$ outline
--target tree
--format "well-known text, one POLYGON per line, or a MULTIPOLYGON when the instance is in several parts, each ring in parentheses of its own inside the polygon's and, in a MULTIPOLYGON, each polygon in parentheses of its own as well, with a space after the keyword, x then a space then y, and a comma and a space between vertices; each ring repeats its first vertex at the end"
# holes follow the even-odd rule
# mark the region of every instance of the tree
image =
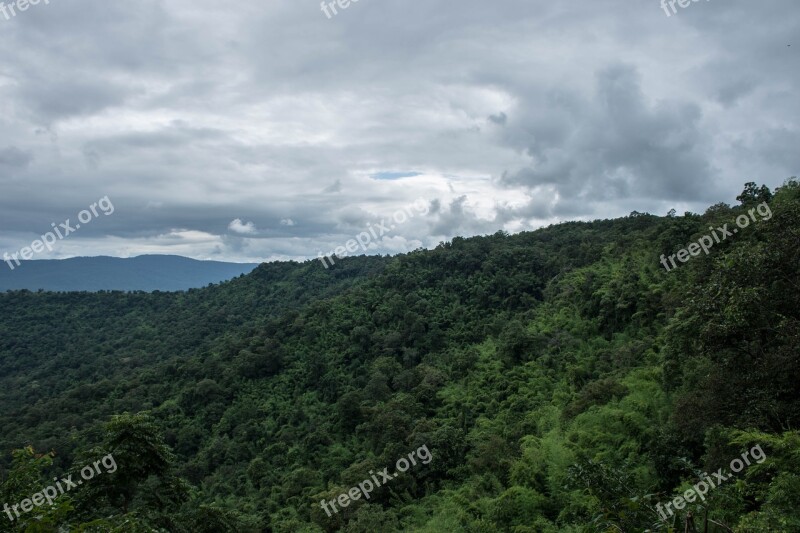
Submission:
POLYGON ((107 425, 103 445, 85 454, 85 461, 91 465, 90 457, 110 455, 116 465, 115 471, 94 480, 87 486, 82 508, 87 509, 105 503, 127 514, 135 500, 142 507, 160 512, 170 506, 176 506, 189 499, 189 484, 177 477, 174 471, 176 458, 166 443, 156 422, 149 413, 143 412, 136 414, 123 414, 113 416, 107 425))
POLYGON ((70 495, 62 495, 51 504, 47 504, 37 507, 35 512, 20 512, 20 516, 15 516, 19 511, 13 509, 14 504, 30 497, 52 483, 42 471, 52 465, 53 453, 37 454, 32 447, 12 451, 13 462, 7 478, 0 486, 0 499, 7 504, 11 510, 0 511, 0 532, 23 531, 44 531, 53 530, 60 524, 64 523, 72 508, 70 495), (9 512, 10 516, 6 517, 5 513, 9 512))
POLYGON ((743 206, 750 206, 764 202, 769 202, 773 196, 769 188, 765 185, 758 187, 755 182, 747 182, 742 193, 736 198, 741 204, 743 206))

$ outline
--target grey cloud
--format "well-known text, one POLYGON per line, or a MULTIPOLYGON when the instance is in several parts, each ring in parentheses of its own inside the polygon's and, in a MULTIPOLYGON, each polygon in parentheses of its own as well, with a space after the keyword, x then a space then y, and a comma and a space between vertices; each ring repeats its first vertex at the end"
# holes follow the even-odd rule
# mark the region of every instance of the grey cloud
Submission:
POLYGON ((243 0, 230 5, 210 0, 144 0, 136 3, 72 0, 41 5, 3 23, 0 45, 7 53, 0 71, 0 148, 0 242, 15 242, 77 212, 103 195, 110 195, 118 211, 81 231, 63 253, 91 254, 161 250, 239 260, 312 257, 401 205, 423 196, 431 201, 431 212, 397 228, 396 237, 434 247, 441 238, 532 227, 560 219, 620 216, 633 210, 663 213, 673 204, 698 211, 719 200, 731 202, 750 178, 774 186, 798 172, 798 46, 786 47, 800 31, 800 16, 794 0, 699 2, 668 19, 656 3, 615 0, 564 3, 541 0, 461 1, 431 0, 417 6, 400 0, 361 1, 328 21, 315 2, 243 0), (423 174, 396 181, 368 178, 387 169, 412 169, 423 174), (257 234, 231 234, 228 225, 235 219, 254 224, 257 234))
POLYGON ((727 107, 731 107, 739 101, 753 92, 757 85, 756 80, 750 79, 739 79, 732 82, 722 84, 717 91, 715 95, 718 101, 727 107))
POLYGON ((47 124, 59 120, 79 115, 96 114, 112 106, 120 105, 134 92, 128 87, 112 83, 97 81, 93 83, 80 80, 67 79, 57 80, 37 79, 26 84, 26 88, 19 93, 19 98, 36 118, 47 124))
POLYGON ((23 168, 29 165, 33 159, 33 157, 30 153, 22 151, 14 146, 10 146, 6 148, 0 149, 0 166, 15 168, 23 168))
POLYGON ((337 179, 334 183, 328 186, 323 189, 323 193, 336 193, 341 192, 342 188, 342 185, 341 180, 337 179))
POLYGON ((467 204, 468 199, 465 195, 456 198, 448 205, 447 209, 443 209, 441 202, 435 202, 430 211, 430 234, 436 236, 476 235, 494 233, 497 229, 496 220, 484 220, 478 217, 475 213, 467 204))
MULTIPOLYGON (((509 186, 552 186, 561 198, 585 199, 591 201, 610 201, 630 197, 688 200, 706 199, 715 178, 715 171, 710 162, 709 139, 704 137, 700 123, 702 116, 697 105, 678 102, 649 103, 642 92, 638 72, 632 66, 611 66, 597 73, 597 86, 594 98, 577 107, 573 99, 550 99, 556 109, 549 114, 561 119, 531 127, 520 125, 529 143, 527 153, 533 161, 531 166, 502 174, 500 182, 509 186)), ((575 214, 573 209, 559 212, 575 214)))
POLYGON ((497 125, 504 126, 507 122, 507 117, 505 113, 501 112, 495 115, 490 115, 488 118, 489 121, 497 125))

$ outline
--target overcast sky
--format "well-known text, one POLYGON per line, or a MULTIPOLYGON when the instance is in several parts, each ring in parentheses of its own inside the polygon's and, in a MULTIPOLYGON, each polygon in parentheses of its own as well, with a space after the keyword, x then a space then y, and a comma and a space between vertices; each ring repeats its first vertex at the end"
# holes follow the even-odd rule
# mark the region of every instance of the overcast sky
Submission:
POLYGON ((0 252, 15 252, 45 232, 108 195, 115 213, 91 221, 36 259, 94 255, 133 256, 148 253, 178 254, 196 258, 254 262, 317 257, 418 200, 428 205, 374 245, 372 253, 399 253, 462 236, 532 229, 560 221, 618 217, 636 210, 662 215, 670 210, 701 212, 716 201, 733 202, 747 180, 775 187, 800 172, 800 105, 798 101, 800 6, 797 0, 716 0, 695 2, 668 17, 657 0, 423 0, 362 0, 328 18, 317 0, 136 0, 45 0, 7 19, 0 14, 0 252))

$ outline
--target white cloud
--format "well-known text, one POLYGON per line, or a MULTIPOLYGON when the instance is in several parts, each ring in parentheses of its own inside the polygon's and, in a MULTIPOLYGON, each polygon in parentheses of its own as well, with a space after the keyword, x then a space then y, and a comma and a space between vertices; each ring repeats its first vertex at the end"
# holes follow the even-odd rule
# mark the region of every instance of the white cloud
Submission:
POLYGON ((237 218, 230 222, 227 228, 235 233, 248 235, 256 233, 256 229, 255 225, 251 222, 243 223, 242 220, 237 218))

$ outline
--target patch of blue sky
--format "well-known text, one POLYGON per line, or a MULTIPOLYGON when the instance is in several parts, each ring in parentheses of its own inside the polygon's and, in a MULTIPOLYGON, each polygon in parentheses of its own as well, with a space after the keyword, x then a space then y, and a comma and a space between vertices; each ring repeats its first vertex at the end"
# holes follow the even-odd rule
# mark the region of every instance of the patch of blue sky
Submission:
POLYGON ((400 172, 387 171, 383 172, 379 172, 370 176, 377 180, 396 180, 405 178, 414 177, 422 174, 418 172, 400 172))

